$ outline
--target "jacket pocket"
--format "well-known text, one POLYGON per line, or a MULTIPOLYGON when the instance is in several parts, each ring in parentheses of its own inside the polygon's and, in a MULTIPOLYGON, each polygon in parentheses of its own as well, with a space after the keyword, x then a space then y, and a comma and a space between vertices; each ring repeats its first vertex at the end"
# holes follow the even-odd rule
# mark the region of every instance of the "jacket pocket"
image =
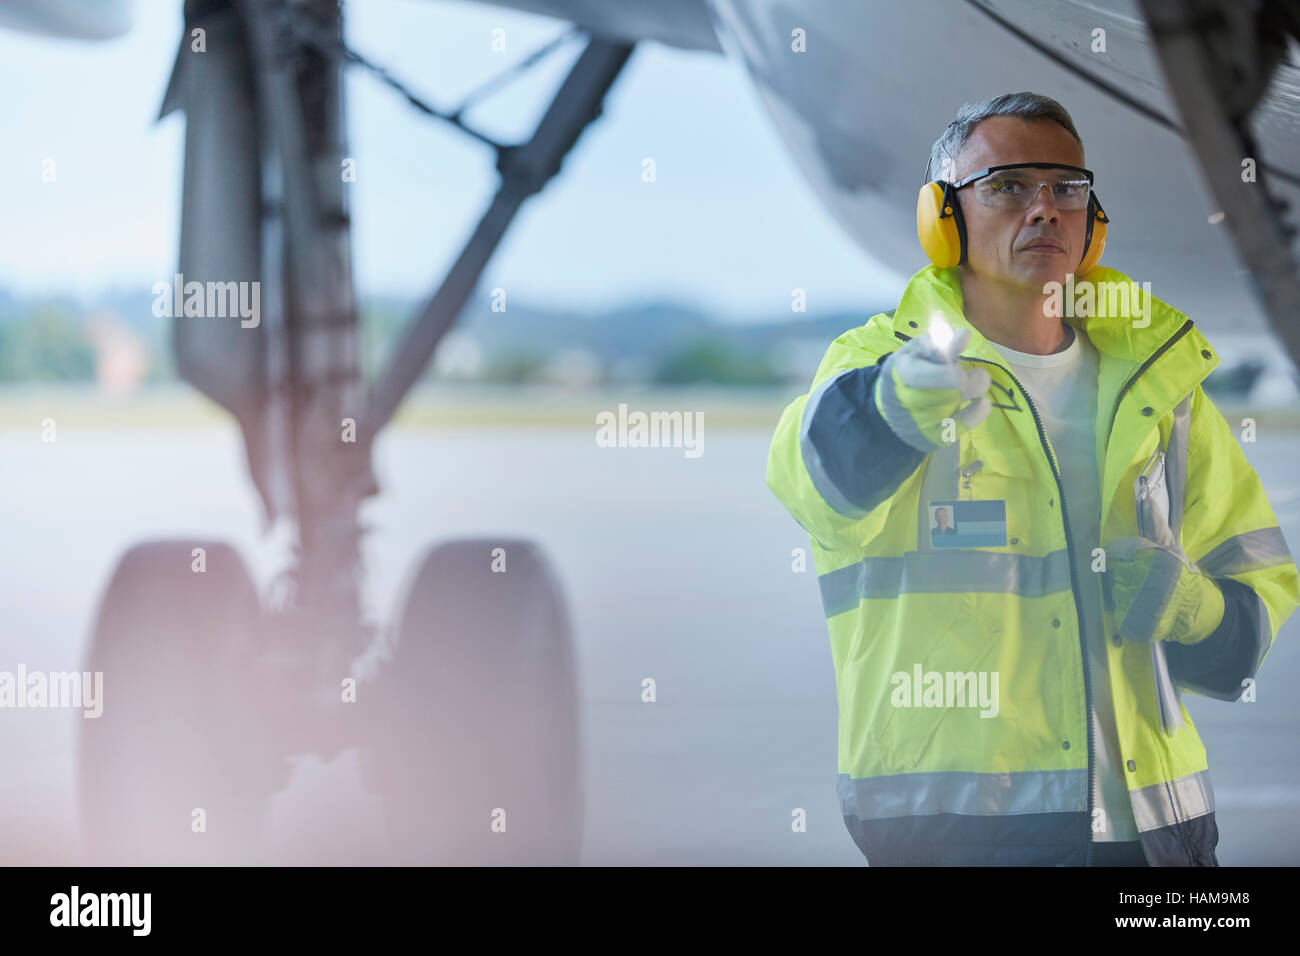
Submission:
POLYGON ((957 496, 960 501, 1005 501, 1006 548, 1019 551, 1031 546, 1031 524, 1034 495, 1043 490, 1036 487, 1038 474, 1027 452, 1016 444, 1001 445, 982 438, 977 438, 971 432, 971 441, 962 449, 961 462, 957 475, 957 496))
POLYGON ((989 489, 1010 489, 1019 494, 1025 493, 1025 484, 1035 481, 1038 475, 1027 453, 1017 445, 1001 445, 970 433, 962 448, 958 482, 959 495, 964 498, 988 498, 1005 496, 984 493, 989 489))

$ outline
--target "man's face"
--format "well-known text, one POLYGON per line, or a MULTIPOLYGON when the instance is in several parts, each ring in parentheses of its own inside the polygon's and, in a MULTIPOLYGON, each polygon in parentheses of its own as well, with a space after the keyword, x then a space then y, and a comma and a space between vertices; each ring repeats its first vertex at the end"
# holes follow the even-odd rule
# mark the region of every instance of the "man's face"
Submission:
POLYGON ((939 529, 942 530, 946 528, 948 524, 948 515, 945 509, 941 508, 936 510, 936 521, 939 529))
MULTIPOLYGON (((957 193, 967 228, 967 269, 982 278, 1015 284, 1041 291, 1045 283, 1052 281, 1063 282, 1067 273, 1075 271, 1083 255, 1087 209, 1060 211, 1049 189, 1040 189, 1028 208, 1017 211, 986 206, 974 197, 974 183, 957 193), (1033 241, 1048 238, 1055 240, 1064 248, 1064 253, 1046 249, 1025 249, 1033 241)), ((991 166, 1027 162, 1056 163, 1083 167, 1082 151, 1070 132, 1051 120, 1027 121, 1016 117, 996 116, 980 121, 956 158, 954 182, 991 166)))

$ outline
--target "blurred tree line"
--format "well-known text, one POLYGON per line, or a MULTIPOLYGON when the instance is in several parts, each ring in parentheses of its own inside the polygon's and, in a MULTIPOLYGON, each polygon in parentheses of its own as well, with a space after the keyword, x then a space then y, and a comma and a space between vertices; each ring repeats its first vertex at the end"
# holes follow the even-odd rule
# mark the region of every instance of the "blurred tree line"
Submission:
MULTIPOLYGON (((784 379, 768 358, 771 343, 751 344, 737 338, 725 339, 714 330, 688 328, 683 321, 639 316, 619 323, 600 323, 530 314, 515 324, 531 323, 523 328, 501 328, 502 318, 494 315, 471 330, 481 342, 482 362, 470 379, 487 384, 528 384, 555 380, 555 363, 566 349, 582 348, 595 371, 593 386, 631 380, 661 385, 775 385, 784 379)), ((170 322, 144 311, 143 303, 125 299, 107 303, 105 308, 90 310, 64 299, 19 302, 0 294, 0 383, 88 383, 96 380, 97 324, 102 320, 128 330, 144 351, 147 362, 146 382, 175 381, 170 322)), ((379 301, 363 306, 361 327, 363 369, 368 378, 377 375, 398 343, 413 310, 407 302, 379 301)), ((425 379, 437 377, 431 368, 425 379)))
POLYGON ((708 384, 729 385, 773 385, 782 383, 783 377, 763 355, 741 352, 720 341, 703 339, 689 343, 665 356, 656 366, 652 379, 655 384, 670 385, 708 384))
POLYGON ((90 382, 95 378, 95 351, 82 326, 68 311, 55 304, 43 304, 20 316, 12 316, 0 321, 0 382, 90 382))

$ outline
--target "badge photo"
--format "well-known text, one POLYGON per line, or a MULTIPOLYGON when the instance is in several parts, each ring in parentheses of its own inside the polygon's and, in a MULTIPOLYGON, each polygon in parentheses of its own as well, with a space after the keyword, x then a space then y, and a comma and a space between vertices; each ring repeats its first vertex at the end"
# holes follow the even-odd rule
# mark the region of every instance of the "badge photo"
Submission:
POLYGON ((930 542, 933 548, 999 547, 1007 545, 1005 499, 991 500, 928 501, 930 542))

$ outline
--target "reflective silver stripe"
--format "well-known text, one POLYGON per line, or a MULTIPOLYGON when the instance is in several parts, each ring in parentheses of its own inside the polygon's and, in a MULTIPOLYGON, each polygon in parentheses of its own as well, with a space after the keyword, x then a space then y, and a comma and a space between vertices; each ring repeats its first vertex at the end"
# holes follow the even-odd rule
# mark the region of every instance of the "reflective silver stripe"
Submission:
POLYGON ((1279 526, 1274 526, 1232 536, 1214 548, 1196 564, 1202 572, 1211 576, 1224 577, 1287 563, 1293 560, 1279 526))
POLYGON ((1200 771, 1185 777, 1129 791, 1136 824, 1139 831, 1147 831, 1202 816, 1215 810, 1213 790, 1208 771, 1200 771))
POLYGON ((984 815, 1019 814, 1041 812, 1086 812, 1087 770, 1069 770, 990 773, 964 772, 925 772, 856 779, 842 773, 838 775, 837 789, 843 815, 869 819, 948 813, 984 815))
POLYGON ((1062 549, 1041 557, 1019 554, 977 550, 955 549, 949 551, 907 552, 901 557, 867 557, 855 564, 821 575, 818 581, 827 618, 855 608, 862 599, 892 597, 910 593, 1009 593, 1024 598, 1035 598, 1071 589, 1068 552, 1062 549))
POLYGON ((826 503, 841 516, 856 519, 864 517, 869 513, 849 502, 830 479, 810 438, 809 432, 814 415, 826 390, 840 378, 859 369, 847 369, 828 379, 815 389, 806 404, 800 426, 800 445, 803 461, 814 487, 826 503))
POLYGON ((1184 568, 1178 557, 1168 551, 1153 549, 1151 566, 1144 581, 1119 628, 1121 635, 1133 641, 1150 641, 1155 634, 1160 619, 1167 607, 1184 568))

